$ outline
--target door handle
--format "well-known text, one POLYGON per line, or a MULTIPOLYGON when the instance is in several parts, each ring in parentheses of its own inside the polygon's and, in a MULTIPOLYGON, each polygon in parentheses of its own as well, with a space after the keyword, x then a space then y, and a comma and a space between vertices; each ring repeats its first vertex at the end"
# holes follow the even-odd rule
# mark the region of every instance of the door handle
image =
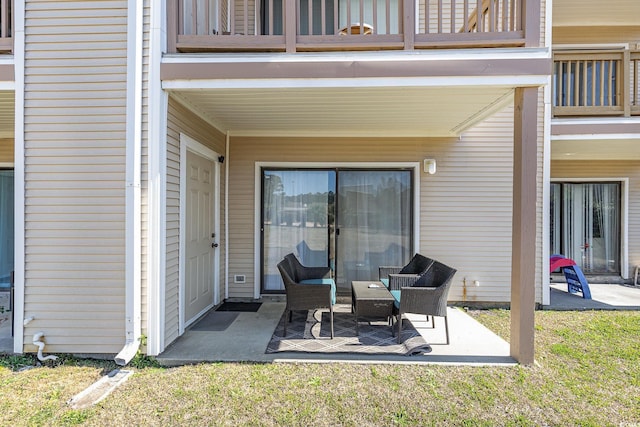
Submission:
POLYGON ((212 249, 213 248, 217 248, 219 245, 219 244, 214 242, 214 243, 211 244, 212 249))

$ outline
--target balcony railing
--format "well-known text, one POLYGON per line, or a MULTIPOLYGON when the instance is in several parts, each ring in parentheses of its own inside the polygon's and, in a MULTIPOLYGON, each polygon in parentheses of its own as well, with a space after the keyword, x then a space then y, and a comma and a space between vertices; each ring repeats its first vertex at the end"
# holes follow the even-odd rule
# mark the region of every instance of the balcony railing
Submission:
POLYGON ((554 53, 553 100, 553 112, 555 116, 601 116, 610 115, 623 116, 640 115, 640 51, 620 50, 608 50, 606 51, 588 51, 558 52, 554 53))
MULTIPOLYGON (((407 49, 470 47, 525 46, 525 18, 539 27, 539 10, 523 12, 528 0, 168 0, 168 24, 169 52, 234 51, 308 51, 407 49)), ((535 7, 536 2, 528 2, 535 7)))
POLYGON ((13 20, 12 13, 12 0, 0 0, 0 54, 5 53, 11 53, 13 49, 12 30, 12 24, 13 20))

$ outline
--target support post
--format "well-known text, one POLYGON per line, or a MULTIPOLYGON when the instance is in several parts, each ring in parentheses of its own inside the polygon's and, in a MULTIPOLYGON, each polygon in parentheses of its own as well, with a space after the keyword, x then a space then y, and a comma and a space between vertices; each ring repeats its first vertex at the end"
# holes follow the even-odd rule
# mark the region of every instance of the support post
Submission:
POLYGON ((296 53, 297 33, 297 17, 296 4, 295 0, 285 0, 285 48, 287 53, 296 53))
POLYGON ((531 88, 516 88, 514 100, 514 140, 513 187, 512 256, 511 299, 511 326, 510 353, 519 363, 528 365, 534 363, 535 280, 536 253, 537 175, 537 123, 538 87, 531 88))
POLYGON ((407 0, 403 2, 403 26, 404 48, 406 50, 413 50, 415 41, 415 2, 412 0, 407 0))

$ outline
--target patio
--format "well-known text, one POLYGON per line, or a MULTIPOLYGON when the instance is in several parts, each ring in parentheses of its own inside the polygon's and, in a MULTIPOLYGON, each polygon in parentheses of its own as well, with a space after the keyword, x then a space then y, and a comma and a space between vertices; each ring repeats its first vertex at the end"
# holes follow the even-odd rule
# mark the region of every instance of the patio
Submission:
POLYGON ((435 330, 425 320, 425 316, 411 315, 407 316, 415 327, 430 345, 431 351, 426 354, 409 356, 388 354, 362 354, 308 353, 286 352, 266 354, 265 351, 285 307, 284 302, 276 300, 265 300, 257 312, 241 312, 225 331, 199 331, 189 330, 162 354, 156 358, 163 365, 170 366, 207 361, 260 362, 347 362, 370 363, 429 363, 448 364, 513 365, 517 362, 509 356, 509 344, 469 316, 460 308, 448 307, 449 326, 451 345, 445 345, 445 330, 442 318, 436 318, 435 330))
MULTIPOLYGON (((451 343, 444 346, 445 336, 443 318, 436 318, 436 328, 432 329, 423 316, 407 315, 413 325, 430 345, 431 351, 425 354, 408 356, 388 354, 383 355, 363 354, 351 354, 286 352, 266 354, 265 350, 280 319, 285 305, 281 298, 265 299, 258 312, 240 312, 232 323, 224 331, 204 331, 188 330, 162 354, 156 358, 162 365, 171 366, 193 363, 219 361, 238 362, 304 362, 389 363, 412 364, 493 365, 511 366, 518 363, 509 355, 510 348, 508 343, 478 322, 458 307, 448 307, 449 326, 451 343)), ((542 308, 546 310, 640 310, 640 287, 610 284, 590 284, 593 300, 585 300, 579 295, 566 293, 566 284, 556 283, 551 285, 551 304, 542 308)))

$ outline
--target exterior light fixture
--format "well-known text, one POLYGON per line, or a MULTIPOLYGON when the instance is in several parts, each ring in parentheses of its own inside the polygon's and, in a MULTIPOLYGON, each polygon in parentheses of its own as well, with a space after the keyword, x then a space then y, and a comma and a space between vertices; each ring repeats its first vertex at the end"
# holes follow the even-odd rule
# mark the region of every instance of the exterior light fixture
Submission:
POLYGON ((424 158, 423 163, 424 172, 431 174, 435 174, 436 172, 436 160, 434 159, 425 159, 424 158))

